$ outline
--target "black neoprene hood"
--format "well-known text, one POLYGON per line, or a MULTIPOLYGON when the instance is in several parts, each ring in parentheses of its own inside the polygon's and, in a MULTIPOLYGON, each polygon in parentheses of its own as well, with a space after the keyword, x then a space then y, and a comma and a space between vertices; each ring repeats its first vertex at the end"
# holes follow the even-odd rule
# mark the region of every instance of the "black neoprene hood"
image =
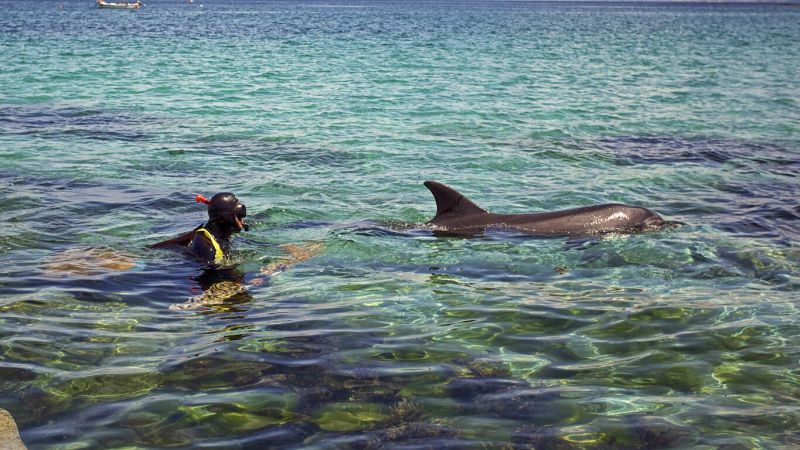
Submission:
POLYGON ((222 192, 213 196, 208 203, 208 213, 210 222, 221 222, 239 229, 237 222, 242 224, 243 228, 247 230, 247 226, 242 221, 246 215, 246 208, 244 204, 240 202, 234 194, 229 192, 222 192))

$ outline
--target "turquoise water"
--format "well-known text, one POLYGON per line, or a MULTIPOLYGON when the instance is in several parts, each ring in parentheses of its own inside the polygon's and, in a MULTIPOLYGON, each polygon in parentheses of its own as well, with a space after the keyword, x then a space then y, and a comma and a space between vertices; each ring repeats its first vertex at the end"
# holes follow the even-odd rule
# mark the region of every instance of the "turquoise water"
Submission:
POLYGON ((150 1, 138 12, 97 10, 91 2, 5 1, 0 10, 0 364, 0 407, 13 413, 28 448, 494 448, 581 449, 632 448, 796 448, 800 443, 800 227, 800 8, 785 5, 479 2, 229 2, 196 0, 191 3, 150 1), (575 239, 538 239, 495 231, 467 239, 435 236, 422 225, 436 212, 423 180, 446 182, 492 212, 545 211, 613 201, 641 205, 685 226, 655 233, 575 239), (206 215, 193 196, 233 190, 247 205, 252 230, 237 237, 230 272, 213 272, 175 252, 144 250, 145 245, 177 235, 202 222, 206 215), (280 244, 321 243, 320 253, 268 278, 258 270, 285 257, 280 244), (171 311, 222 278, 231 292, 199 309, 171 311), (80 262, 99 251, 126 257, 117 267, 70 271, 57 262, 80 262))

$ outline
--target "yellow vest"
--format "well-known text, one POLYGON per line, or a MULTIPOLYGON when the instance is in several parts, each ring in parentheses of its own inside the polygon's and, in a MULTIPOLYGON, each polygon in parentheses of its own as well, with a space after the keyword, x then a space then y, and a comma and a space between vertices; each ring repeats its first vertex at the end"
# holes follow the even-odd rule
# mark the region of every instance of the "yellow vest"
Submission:
POLYGON ((201 233, 207 237, 210 242, 215 250, 214 263, 218 263, 222 261, 224 257, 223 251, 221 247, 211 232, 202 227, 197 230, 197 233, 201 233))

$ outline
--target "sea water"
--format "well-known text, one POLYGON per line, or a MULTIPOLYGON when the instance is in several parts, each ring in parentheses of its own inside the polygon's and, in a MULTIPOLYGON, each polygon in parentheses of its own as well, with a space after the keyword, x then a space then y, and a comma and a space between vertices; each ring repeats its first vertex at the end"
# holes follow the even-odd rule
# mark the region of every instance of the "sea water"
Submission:
POLYGON ((0 4, 0 405, 12 413, 29 448, 416 448, 796 448, 800 443, 800 80, 800 8, 790 4, 562 3, 471 1, 148 1, 139 11, 97 10, 92 1, 10 1, 0 4), (467 238, 435 235, 423 224, 435 214, 435 202, 422 181, 443 181, 492 212, 520 213, 616 202, 646 206, 682 227, 646 234, 541 239, 495 230, 467 238), (224 275, 172 250, 146 250, 145 245, 178 235, 205 221, 206 213, 193 196, 232 190, 246 203, 251 230, 236 237, 224 275), (285 260, 285 243, 323 249, 283 271, 263 275, 260 269, 285 260), (205 295, 203 289, 222 295, 199 308, 169 309, 205 295))

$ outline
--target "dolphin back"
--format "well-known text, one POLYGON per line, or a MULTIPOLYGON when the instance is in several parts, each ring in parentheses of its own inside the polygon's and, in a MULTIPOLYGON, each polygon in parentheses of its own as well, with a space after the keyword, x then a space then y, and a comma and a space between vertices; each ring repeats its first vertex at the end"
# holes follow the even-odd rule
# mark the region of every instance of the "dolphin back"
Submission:
POLYGON ((436 216, 428 222, 434 224, 439 220, 452 218, 460 216, 470 216, 474 215, 489 214, 486 210, 482 209, 459 192, 441 183, 434 181, 426 181, 424 184, 431 192, 436 202, 437 208, 436 216))
POLYGON ((588 206, 559 211, 521 214, 493 214, 481 208, 457 191, 443 184, 433 181, 427 181, 423 184, 430 190, 435 199, 437 207, 436 216, 427 223, 440 229, 451 231, 464 230, 468 231, 483 230, 490 227, 517 230, 525 233, 537 235, 586 235, 616 232, 636 232, 659 229, 665 225, 665 221, 656 213, 643 207, 620 204, 605 204, 588 206))

